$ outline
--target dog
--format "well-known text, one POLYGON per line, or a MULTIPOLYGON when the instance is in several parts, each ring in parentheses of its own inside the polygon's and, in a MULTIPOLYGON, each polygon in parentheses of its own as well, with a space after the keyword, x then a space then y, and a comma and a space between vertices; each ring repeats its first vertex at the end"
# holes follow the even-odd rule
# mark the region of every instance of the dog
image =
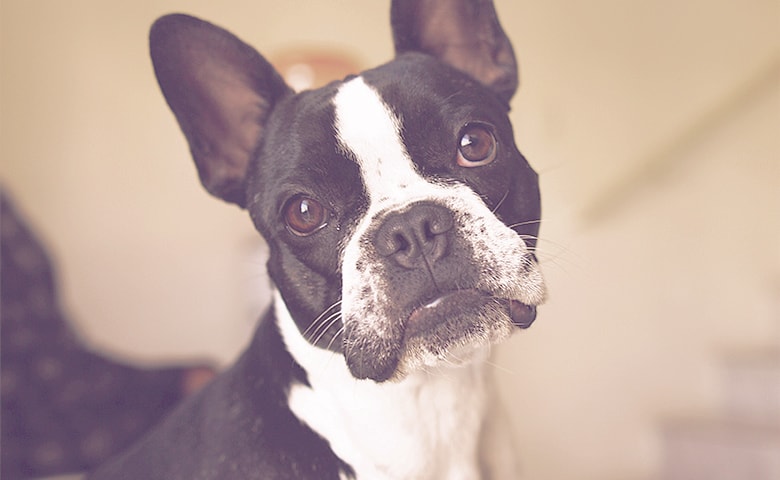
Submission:
POLYGON ((273 304, 260 322, 250 344, 234 365, 181 405, 140 442, 93 473, 91 479, 499 479, 514 478, 514 452, 494 418, 487 360, 491 347, 533 323, 546 288, 535 254, 540 218, 540 196, 537 174, 517 149, 508 115, 509 103, 519 84, 515 56, 490 0, 396 0, 390 6, 396 57, 387 63, 314 90, 295 93, 260 54, 226 30, 190 16, 175 14, 157 19, 150 32, 151 57, 160 87, 186 138, 203 185, 214 196, 245 209, 269 247, 268 271, 274 285, 273 304))

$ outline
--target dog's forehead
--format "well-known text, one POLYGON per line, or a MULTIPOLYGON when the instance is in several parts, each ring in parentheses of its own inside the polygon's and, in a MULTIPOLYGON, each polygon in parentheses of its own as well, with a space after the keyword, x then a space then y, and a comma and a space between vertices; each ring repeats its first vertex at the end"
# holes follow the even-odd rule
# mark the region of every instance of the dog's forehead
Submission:
POLYGON ((334 110, 335 131, 340 146, 359 166, 362 179, 369 197, 374 202, 381 202, 400 191, 404 191, 421 184, 422 178, 417 172, 401 138, 402 121, 384 101, 378 91, 366 83, 363 77, 359 76, 342 84, 333 100, 334 110))
POLYGON ((340 145, 359 165, 369 192, 374 194, 388 196, 393 190, 409 188, 420 181, 427 171, 435 170, 437 166, 444 170, 456 149, 455 136, 465 123, 477 119, 501 125, 505 121, 504 108, 489 104, 496 99, 486 89, 465 75, 425 55, 414 54, 404 56, 343 82, 338 88, 333 98, 335 132, 340 145))
POLYGON ((337 94, 339 82, 315 90, 305 91, 285 98, 276 107, 267 124, 267 131, 253 167, 255 171, 250 174, 249 187, 252 191, 275 195, 303 185, 322 186, 345 180, 354 181, 357 169, 354 163, 345 158, 336 138, 334 123, 334 113, 333 98, 337 94), (265 182, 266 178, 273 178, 275 182, 265 182), (325 182, 331 176, 334 182, 325 182))
POLYGON ((363 75, 351 77, 316 90, 305 91, 285 99, 275 110, 266 139, 258 159, 256 179, 271 178, 278 180, 272 185, 260 181, 257 185, 259 190, 280 193, 287 185, 294 189, 299 186, 326 187, 332 180, 340 183, 348 177, 352 185, 348 190, 377 190, 372 187, 382 187, 373 181, 380 176, 386 181, 395 173, 402 167, 404 176, 414 172, 401 137, 402 121, 393 109, 403 109, 397 103, 391 107, 386 103, 381 92, 374 86, 368 84, 363 75), (374 167, 369 170, 362 168, 371 163, 374 167))
POLYGON ((494 104, 495 99, 490 92, 466 75, 422 54, 406 54, 386 64, 315 90, 302 92, 287 98, 275 109, 255 173, 250 180, 250 196, 262 200, 267 205, 299 187, 306 187, 302 193, 320 193, 316 189, 325 188, 324 199, 339 203, 346 197, 364 195, 369 201, 386 198, 401 191, 420 186, 439 173, 445 175, 457 147, 456 135, 466 122, 476 119, 499 125, 508 122, 503 106, 494 104), (263 177, 277 179, 272 186, 261 181, 263 177))

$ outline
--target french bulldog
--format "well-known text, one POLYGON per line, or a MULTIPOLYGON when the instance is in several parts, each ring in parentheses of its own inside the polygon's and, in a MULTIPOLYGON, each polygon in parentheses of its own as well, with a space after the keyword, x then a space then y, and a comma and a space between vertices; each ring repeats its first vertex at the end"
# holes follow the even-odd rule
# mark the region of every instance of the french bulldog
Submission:
POLYGON ((160 87, 186 138, 203 186, 214 196, 245 209, 269 248, 268 271, 274 285, 273 302, 239 360, 183 404, 130 450, 108 462, 88 478, 149 480, 240 479, 514 479, 514 451, 501 421, 495 420, 488 357, 491 347, 532 324, 546 291, 535 253, 540 217, 538 176, 516 147, 508 114, 509 103, 519 84, 515 55, 490 0, 396 0, 390 7, 396 57, 387 63, 317 89, 295 93, 265 58, 225 29, 180 13, 157 19, 150 32, 151 57, 160 87))

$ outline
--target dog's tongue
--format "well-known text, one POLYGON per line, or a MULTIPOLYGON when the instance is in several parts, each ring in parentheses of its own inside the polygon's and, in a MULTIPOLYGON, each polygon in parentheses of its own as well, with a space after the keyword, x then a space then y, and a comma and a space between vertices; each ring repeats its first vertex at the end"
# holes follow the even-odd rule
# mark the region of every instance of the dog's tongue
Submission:
POLYGON ((509 303, 510 316, 514 324, 523 329, 529 328, 536 318, 536 310, 535 306, 530 306, 515 300, 510 300, 509 303))

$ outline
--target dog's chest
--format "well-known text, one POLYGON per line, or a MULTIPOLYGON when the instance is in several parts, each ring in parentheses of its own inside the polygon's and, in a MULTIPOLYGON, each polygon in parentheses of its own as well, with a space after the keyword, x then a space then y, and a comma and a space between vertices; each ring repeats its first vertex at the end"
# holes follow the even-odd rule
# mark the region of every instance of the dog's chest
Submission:
POLYGON ((289 394, 289 406, 293 413, 328 442, 336 455, 352 467, 358 480, 435 479, 480 479, 478 445, 487 401, 481 363, 416 374, 396 383, 378 384, 369 380, 356 380, 351 376, 341 355, 312 347, 295 332, 295 326, 283 307, 277 301, 277 316, 285 342, 297 360, 307 372, 310 386, 294 384, 289 394))

